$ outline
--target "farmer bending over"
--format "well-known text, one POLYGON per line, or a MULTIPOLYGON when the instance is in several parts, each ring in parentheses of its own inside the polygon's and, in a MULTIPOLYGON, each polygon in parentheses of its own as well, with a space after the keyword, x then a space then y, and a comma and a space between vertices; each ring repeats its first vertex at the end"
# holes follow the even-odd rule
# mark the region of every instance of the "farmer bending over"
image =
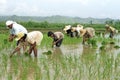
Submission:
POLYGON ((108 25, 107 23, 105 26, 106 29, 105 34, 106 32, 110 32, 110 33, 109 37, 112 38, 114 38, 112 37, 116 34, 114 33, 118 33, 118 29, 117 31, 114 27, 108 25))
POLYGON ((29 47, 28 54, 30 55, 32 52, 33 51, 35 57, 37 57, 37 46, 40 45, 43 38, 43 34, 39 31, 31 31, 33 32, 29 32, 27 35, 22 33, 21 34, 18 38, 20 38, 20 41, 18 45, 15 50, 14 50, 10 56, 10 57, 14 56, 12 55, 17 52, 23 45, 27 44, 29 47))
POLYGON ((86 41, 91 38, 95 36, 95 32, 94 28, 88 27, 84 29, 80 29, 80 36, 83 37, 83 42, 81 43, 85 44, 85 40, 86 41))
POLYGON ((52 47, 57 46, 55 47, 60 47, 62 43, 64 36, 65 35, 61 32, 54 32, 54 33, 51 31, 48 32, 48 37, 51 37, 53 39, 52 46, 52 47))
MULTIPOLYGON (((7 28, 10 30, 10 35, 9 35, 9 42, 12 42, 14 38, 17 41, 17 46, 19 44, 19 41, 20 39, 17 38, 18 36, 17 35, 20 35, 21 33, 27 34, 27 29, 25 27, 13 21, 10 20, 6 21, 6 26, 7 26, 7 28), (16 38, 16 39, 15 38, 16 38)), ((22 47, 25 48, 25 46, 22 47)), ((20 51, 19 51, 19 54, 20 54, 20 51)))

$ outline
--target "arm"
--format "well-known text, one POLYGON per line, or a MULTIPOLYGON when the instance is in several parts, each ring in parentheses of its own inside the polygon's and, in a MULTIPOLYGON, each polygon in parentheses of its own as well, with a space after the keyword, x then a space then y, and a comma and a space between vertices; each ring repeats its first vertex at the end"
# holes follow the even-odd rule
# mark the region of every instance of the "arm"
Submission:
POLYGON ((10 43, 11 42, 13 41, 13 40, 16 36, 17 35, 11 34, 10 34, 8 39, 10 43))
POLYGON ((54 41, 54 45, 62 39, 63 39, 64 35, 62 33, 56 41, 54 41))
POLYGON ((18 32, 16 28, 13 26, 12 29, 10 29, 9 42, 13 41, 13 40, 16 36, 17 32, 18 32))
POLYGON ((61 40, 63 38, 59 38, 58 40, 53 43, 55 44, 61 40))

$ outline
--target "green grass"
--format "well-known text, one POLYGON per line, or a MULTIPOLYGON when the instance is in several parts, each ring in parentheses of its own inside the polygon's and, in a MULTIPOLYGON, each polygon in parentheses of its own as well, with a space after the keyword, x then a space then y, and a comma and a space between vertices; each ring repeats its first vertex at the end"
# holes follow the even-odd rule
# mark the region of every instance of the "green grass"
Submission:
MULTIPOLYGON (((66 35, 64 35, 63 44, 66 44, 64 45, 69 44, 77 44, 82 42, 82 38, 81 37, 79 38, 75 38, 77 37, 72 38, 66 35)), ((41 44, 42 47, 51 47, 53 39, 50 37, 49 38, 45 32, 44 37, 41 44)))
POLYGON ((77 44, 82 42, 82 38, 80 36, 79 38, 75 37, 72 38, 66 35, 64 37, 63 44, 77 44))

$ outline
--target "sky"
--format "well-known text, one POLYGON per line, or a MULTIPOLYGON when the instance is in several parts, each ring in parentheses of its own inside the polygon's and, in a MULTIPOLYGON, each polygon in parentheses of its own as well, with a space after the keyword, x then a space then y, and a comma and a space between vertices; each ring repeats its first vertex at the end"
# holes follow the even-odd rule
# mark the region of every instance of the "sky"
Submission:
POLYGON ((90 17, 95 18, 107 18, 120 19, 120 0, 0 0, 0 15, 9 15, 26 16, 48 16, 59 15, 64 16, 77 17, 86 18, 90 17))

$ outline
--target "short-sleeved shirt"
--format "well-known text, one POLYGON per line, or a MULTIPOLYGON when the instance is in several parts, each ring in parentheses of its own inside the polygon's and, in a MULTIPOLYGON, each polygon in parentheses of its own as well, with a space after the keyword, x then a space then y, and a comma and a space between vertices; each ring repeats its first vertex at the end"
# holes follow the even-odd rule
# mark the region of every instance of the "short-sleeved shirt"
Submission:
POLYGON ((12 29, 10 29, 10 34, 12 34, 16 35, 20 32, 22 32, 26 34, 27 34, 27 29, 21 25, 16 23, 13 23, 12 29))

